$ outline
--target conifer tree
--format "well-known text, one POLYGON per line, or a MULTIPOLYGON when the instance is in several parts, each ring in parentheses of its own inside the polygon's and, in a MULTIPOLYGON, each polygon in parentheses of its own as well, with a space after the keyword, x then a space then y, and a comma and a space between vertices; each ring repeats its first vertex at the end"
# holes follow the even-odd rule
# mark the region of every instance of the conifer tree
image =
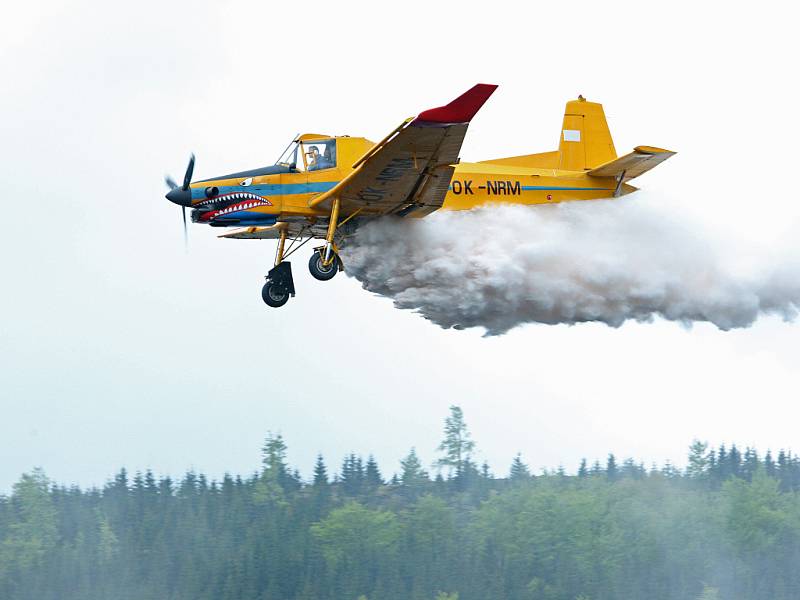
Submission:
POLYGON ((290 478, 286 461, 286 457, 287 447, 281 434, 275 434, 269 432, 262 447, 262 457, 263 473, 266 478, 277 483, 283 487, 287 484, 290 478))
POLYGON ((368 458, 365 469, 365 483, 369 489, 376 489, 384 483, 377 463, 371 454, 368 458))
POLYGON ((353 496, 360 494, 365 476, 361 457, 356 456, 354 453, 350 453, 343 460, 340 478, 342 486, 346 494, 353 496))
POLYGON ((400 461, 401 467, 400 482, 405 486, 418 486, 429 481, 428 473, 423 469, 422 464, 417 455, 415 448, 412 447, 406 457, 400 461))
POLYGON ((328 478, 327 469, 321 454, 318 454, 315 462, 313 484, 314 487, 323 487, 328 485, 328 478))
POLYGON ((707 477, 709 467, 708 444, 699 440, 695 439, 689 447, 689 454, 686 472, 687 477, 699 480, 707 477))
POLYGON ((756 450, 750 447, 747 447, 743 456, 743 462, 741 468, 741 476, 751 482, 753 476, 754 476, 760 465, 760 461, 756 450))
POLYGON ((733 444, 728 454, 729 469, 730 475, 737 477, 741 477, 742 458, 742 454, 738 449, 735 444, 733 444))
POLYGON ((767 450, 764 460, 764 464, 765 470, 768 476, 772 477, 776 477, 777 471, 776 464, 772 456, 771 450, 767 450))
POLYGON ((610 453, 607 459, 606 472, 606 476, 609 481, 613 481, 617 480, 619 475, 616 460, 614 455, 610 453))
POLYGON ((460 407, 453 405, 450 409, 450 415, 446 418, 444 430, 445 437, 437 449, 445 454, 435 462, 437 467, 447 467, 451 476, 458 477, 464 472, 475 445, 468 430, 460 407))
POLYGON ((529 480, 531 477, 530 471, 527 465, 522 461, 521 454, 517 453, 511 464, 509 476, 510 481, 515 482, 520 482, 529 480))

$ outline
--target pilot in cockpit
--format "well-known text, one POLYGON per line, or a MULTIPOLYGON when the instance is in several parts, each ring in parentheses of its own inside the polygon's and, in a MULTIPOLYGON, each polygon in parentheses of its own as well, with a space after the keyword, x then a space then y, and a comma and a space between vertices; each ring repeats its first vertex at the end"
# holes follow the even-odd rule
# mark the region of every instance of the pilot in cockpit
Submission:
POLYGON ((335 165, 330 154, 330 146, 326 144, 324 155, 319 153, 319 148, 316 146, 310 146, 308 152, 306 153, 308 157, 308 170, 311 171, 334 167, 335 165))
POLYGON ((319 149, 315 146, 310 146, 309 150, 306 154, 308 158, 308 170, 311 171, 319 169, 320 158, 319 149))

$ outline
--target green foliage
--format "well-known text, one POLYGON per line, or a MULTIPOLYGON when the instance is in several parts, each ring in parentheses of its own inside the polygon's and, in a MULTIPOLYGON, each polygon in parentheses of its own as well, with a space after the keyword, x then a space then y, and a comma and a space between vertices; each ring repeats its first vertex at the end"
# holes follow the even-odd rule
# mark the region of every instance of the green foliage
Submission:
POLYGON ((380 554, 392 550, 396 545, 400 531, 396 516, 390 512, 371 510, 355 502, 349 503, 332 511, 328 517, 319 523, 311 526, 311 533, 317 541, 329 566, 335 569, 344 564, 353 562, 357 563, 371 560, 380 554))
POLYGON ((100 513, 97 518, 98 528, 98 543, 97 541, 98 559, 102 562, 108 563, 119 553, 119 541, 112 528, 107 518, 100 513))
POLYGON ((287 447, 281 435, 282 434, 273 434, 270 432, 265 440, 262 450, 262 460, 264 471, 270 474, 275 478, 279 478, 286 475, 287 470, 286 459, 286 455, 287 447))
POLYGON ((249 478, 227 475, 218 483, 191 471, 178 480, 121 471, 101 490, 53 486, 40 470, 22 476, 9 497, 0 497, 0 597, 4 600, 159 600, 355 600, 484 600, 491 597, 526 600, 696 599, 796 600, 800 582, 800 462, 789 452, 767 453, 762 461, 754 450, 692 444, 686 472, 668 465, 648 471, 629 458, 619 464, 610 454, 604 466, 582 460, 575 476, 564 470, 533 477, 518 454, 507 480, 493 477, 486 466, 479 471, 468 454, 473 450, 460 411, 451 413, 445 433, 452 434, 455 478, 430 480, 413 448, 401 464, 401 475, 390 484, 383 481, 377 461, 350 454, 343 460, 341 472, 330 480, 322 456, 318 457, 312 481, 303 484, 286 463, 286 447, 280 436, 269 436, 264 447, 264 470, 249 478))
POLYGON ((531 479, 531 474, 527 465, 522 461, 521 454, 518 453, 512 462, 509 475, 510 482, 523 482, 531 479))
POLYGON ((46 554, 55 548, 58 540, 57 521, 57 514, 50 491, 50 482, 41 470, 36 469, 32 473, 23 475, 13 487, 9 519, 5 528, 7 533, 0 543, 0 576, 10 572, 26 570, 36 566, 46 554))
POLYGON ((445 421, 444 438, 437 450, 445 454, 436 462, 436 466, 449 468, 451 473, 458 477, 466 470, 470 457, 475 445, 467 428, 461 408, 455 405, 450 407, 450 414, 445 421))
POLYGON ((708 452, 708 444, 695 439, 690 447, 689 451, 688 464, 686 472, 687 476, 691 478, 698 479, 705 477, 709 469, 710 459, 708 452))

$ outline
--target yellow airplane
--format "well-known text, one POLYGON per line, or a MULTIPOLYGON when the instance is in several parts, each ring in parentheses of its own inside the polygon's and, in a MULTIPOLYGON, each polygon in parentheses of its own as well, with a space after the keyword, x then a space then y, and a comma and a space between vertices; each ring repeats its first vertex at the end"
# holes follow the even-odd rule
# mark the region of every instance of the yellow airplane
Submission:
POLYGON ((338 247, 358 226, 368 220, 388 215, 417 219, 438 210, 466 210, 487 204, 540 204, 618 197, 638 189, 626 183, 672 156, 674 152, 648 146, 637 146, 632 153, 617 157, 601 104, 586 101, 582 96, 566 104, 558 151, 488 160, 474 163, 461 163, 458 156, 469 123, 498 86, 479 83, 447 105, 425 111, 402 122, 377 144, 361 137, 304 134, 295 137, 274 165, 193 182, 194 159, 192 155, 181 187, 167 176, 168 200, 183 207, 184 230, 186 226, 186 207, 192 208, 191 221, 217 227, 240 227, 220 237, 239 239, 278 239, 275 266, 269 271, 261 295, 266 304, 277 308, 296 294, 288 256, 311 239, 325 240, 309 260, 309 271, 318 280, 330 280, 343 266, 338 247))

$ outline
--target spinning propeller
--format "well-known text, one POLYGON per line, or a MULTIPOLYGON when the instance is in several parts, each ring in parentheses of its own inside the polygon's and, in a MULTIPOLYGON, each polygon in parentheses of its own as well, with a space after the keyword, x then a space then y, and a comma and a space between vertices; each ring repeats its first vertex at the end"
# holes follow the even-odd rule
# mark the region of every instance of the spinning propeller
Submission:
POLYGON ((173 179, 169 175, 165 176, 165 182, 171 190, 166 194, 166 198, 170 201, 181 206, 182 208, 184 235, 185 243, 188 239, 186 215, 186 207, 192 205, 191 198, 191 192, 189 188, 193 172, 195 160, 194 154, 191 154, 189 162, 184 176, 183 185, 179 187, 173 179))

